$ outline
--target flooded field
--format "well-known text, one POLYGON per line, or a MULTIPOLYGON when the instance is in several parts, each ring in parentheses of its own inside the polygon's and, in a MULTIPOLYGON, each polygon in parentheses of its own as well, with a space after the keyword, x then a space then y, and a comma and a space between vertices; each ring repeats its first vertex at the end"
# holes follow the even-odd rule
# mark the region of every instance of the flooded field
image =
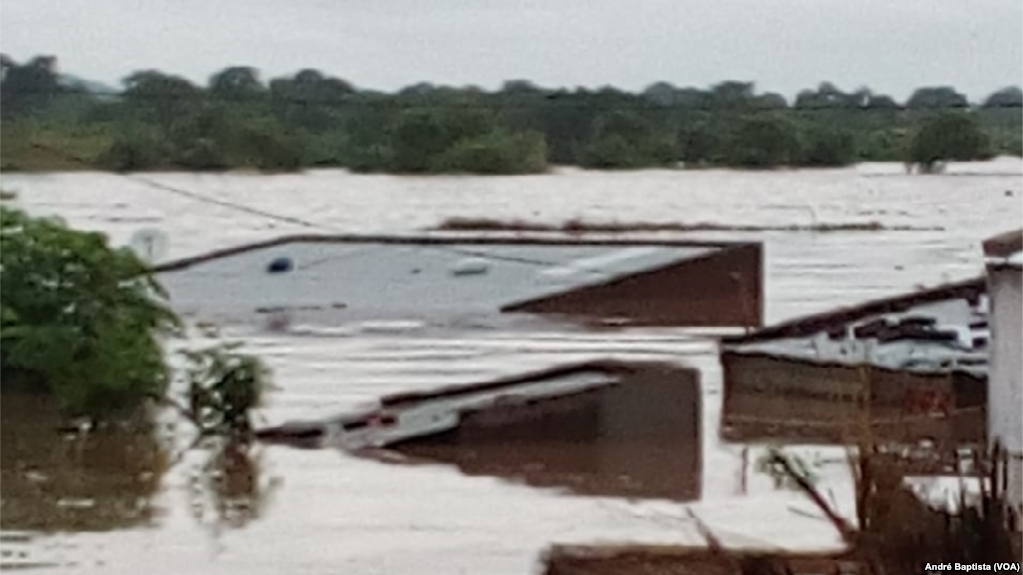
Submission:
MULTIPOLYGON (((288 334, 267 333, 261 325, 222 326, 222 338, 239 340, 273 367, 275 386, 257 420, 269 424, 329 417, 363 407, 388 394, 482 381, 561 364, 609 357, 673 362, 699 370, 702 390, 699 485, 684 487, 699 497, 692 503, 567 494, 564 479, 540 478, 534 487, 495 477, 509 467, 536 465, 536 458, 555 460, 565 445, 547 443, 526 449, 528 462, 509 452, 503 465, 467 460, 440 445, 420 448, 416 465, 394 465, 337 451, 258 447, 222 467, 236 494, 262 494, 240 521, 209 488, 198 502, 194 485, 201 454, 191 453, 161 473, 160 456, 135 457, 124 450, 157 454, 160 448, 121 440, 108 447, 71 445, 41 417, 8 417, 9 397, 3 397, 3 562, 40 564, 39 573, 338 573, 529 573, 535 569, 538 552, 551 542, 621 541, 700 542, 686 509, 693 509, 728 543, 826 548, 838 542, 822 520, 791 511, 796 495, 774 491, 768 479, 750 480, 748 495, 741 495, 741 446, 719 440, 721 374, 714 342, 701 334, 671 329, 607 329, 599 331, 532 321, 467 324, 373 323, 323 326, 310 316, 288 334)), ((4 175, 2 187, 19 193, 16 203, 35 213, 59 214, 76 227, 106 231, 121 245, 142 227, 163 230, 169 237, 168 259, 289 233, 413 233, 458 216, 561 224, 566 220, 674 222, 762 226, 866 223, 929 228, 925 231, 761 232, 698 232, 670 235, 692 239, 764 241, 767 323, 928 285, 968 278, 981 272, 980 240, 1019 226, 1023 213, 1023 165, 1016 159, 985 164, 955 165, 945 176, 904 176, 900 166, 861 166, 856 169, 759 173, 658 171, 613 174, 570 171, 549 175, 507 178, 355 176, 333 171, 281 176, 157 174, 129 178, 106 174, 4 175)), ((837 473, 824 472, 837 493, 848 488, 837 473)), ((576 469, 593 464, 579 458, 576 469)))

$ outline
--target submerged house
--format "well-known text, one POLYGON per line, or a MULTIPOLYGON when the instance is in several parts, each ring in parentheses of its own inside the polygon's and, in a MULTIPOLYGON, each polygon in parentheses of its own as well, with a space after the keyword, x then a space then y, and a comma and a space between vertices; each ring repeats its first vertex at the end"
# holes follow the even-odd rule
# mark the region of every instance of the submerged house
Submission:
POLYGON ((927 441, 946 448, 984 445, 990 339, 987 283, 984 277, 896 297, 886 298, 835 311, 813 315, 722 341, 721 356, 724 378, 723 434, 734 440, 774 439, 845 443, 858 437, 868 417, 875 437, 888 443, 911 444, 927 441))
POLYGON ((692 500, 700 498, 702 470, 702 407, 698 370, 657 362, 590 361, 531 372, 511 377, 420 392, 399 393, 383 397, 375 409, 317 422, 284 425, 257 431, 260 440, 307 447, 341 447, 357 451, 382 446, 399 453, 412 462, 420 460, 453 464, 466 474, 506 476, 540 487, 564 487, 583 494, 692 500))
POLYGON ((504 239, 463 237, 325 236, 308 235, 287 237, 222 250, 157 266, 154 270, 169 293, 172 306, 180 313, 232 321, 250 321, 259 315, 328 323, 387 318, 413 319, 474 317, 513 312, 557 316, 600 323, 657 326, 725 327, 759 327, 762 322, 762 248, 758 243, 727 243, 514 238, 504 239))

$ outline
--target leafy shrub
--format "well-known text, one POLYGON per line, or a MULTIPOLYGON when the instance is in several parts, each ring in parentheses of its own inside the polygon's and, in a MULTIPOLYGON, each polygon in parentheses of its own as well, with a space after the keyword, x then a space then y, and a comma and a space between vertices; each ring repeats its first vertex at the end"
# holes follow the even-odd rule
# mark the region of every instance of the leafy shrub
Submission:
POLYGON ((140 171, 155 168, 165 161, 165 151, 154 138, 138 136, 122 136, 116 138, 113 142, 98 158, 98 162, 102 167, 119 172, 127 172, 140 171))
POLYGON ((463 139, 457 142, 434 161, 431 172, 454 172, 484 174, 510 174, 542 172, 546 166, 546 147, 542 135, 535 133, 522 133, 512 134, 496 131, 485 135, 463 139))
POLYGON ((175 330, 178 321, 161 301, 164 294, 143 263, 128 249, 112 249, 102 234, 75 231, 54 220, 31 217, 20 211, 0 205, 0 278, 3 282, 2 323, 0 330, 0 370, 4 387, 15 387, 54 394, 67 414, 100 417, 117 411, 133 409, 147 398, 164 393, 168 378, 159 338, 175 330))

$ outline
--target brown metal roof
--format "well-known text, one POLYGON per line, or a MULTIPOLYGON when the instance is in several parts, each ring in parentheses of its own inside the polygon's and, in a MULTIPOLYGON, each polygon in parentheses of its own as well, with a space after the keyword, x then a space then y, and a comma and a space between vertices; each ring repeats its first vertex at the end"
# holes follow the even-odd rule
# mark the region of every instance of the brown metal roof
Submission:
POLYGON ((1003 233, 993 237, 983 242, 984 256, 994 258, 1009 258, 1012 254, 1023 251, 1023 229, 1014 231, 1003 233))

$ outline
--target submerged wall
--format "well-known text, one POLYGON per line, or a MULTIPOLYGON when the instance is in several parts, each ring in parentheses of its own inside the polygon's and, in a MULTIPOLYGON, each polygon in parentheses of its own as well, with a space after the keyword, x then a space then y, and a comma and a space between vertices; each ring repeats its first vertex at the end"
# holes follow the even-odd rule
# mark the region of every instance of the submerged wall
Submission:
POLYGON ((722 358, 724 381, 723 434, 731 440, 785 439, 845 443, 858 437, 862 421, 861 400, 869 378, 872 400, 870 406, 873 431, 878 439, 886 441, 916 443, 924 439, 947 445, 984 444, 986 436, 985 424, 988 387, 983 379, 961 372, 938 374, 872 368, 864 371, 855 366, 817 363, 762 354, 723 353, 722 358))
POLYGON ((752 244, 732 248, 707 256, 564 293, 506 306, 504 311, 630 318, 634 323, 646 325, 727 326, 760 327, 763 321, 763 299, 762 288, 763 266, 761 245, 752 244))
POLYGON ((486 407, 465 413, 458 428, 435 435, 415 439, 393 446, 406 455, 456 464, 466 474, 511 477, 538 486, 561 486, 586 494, 691 500, 699 498, 702 473, 701 404, 698 371, 661 365, 636 367, 617 383, 569 395, 521 400, 509 395, 486 407))

